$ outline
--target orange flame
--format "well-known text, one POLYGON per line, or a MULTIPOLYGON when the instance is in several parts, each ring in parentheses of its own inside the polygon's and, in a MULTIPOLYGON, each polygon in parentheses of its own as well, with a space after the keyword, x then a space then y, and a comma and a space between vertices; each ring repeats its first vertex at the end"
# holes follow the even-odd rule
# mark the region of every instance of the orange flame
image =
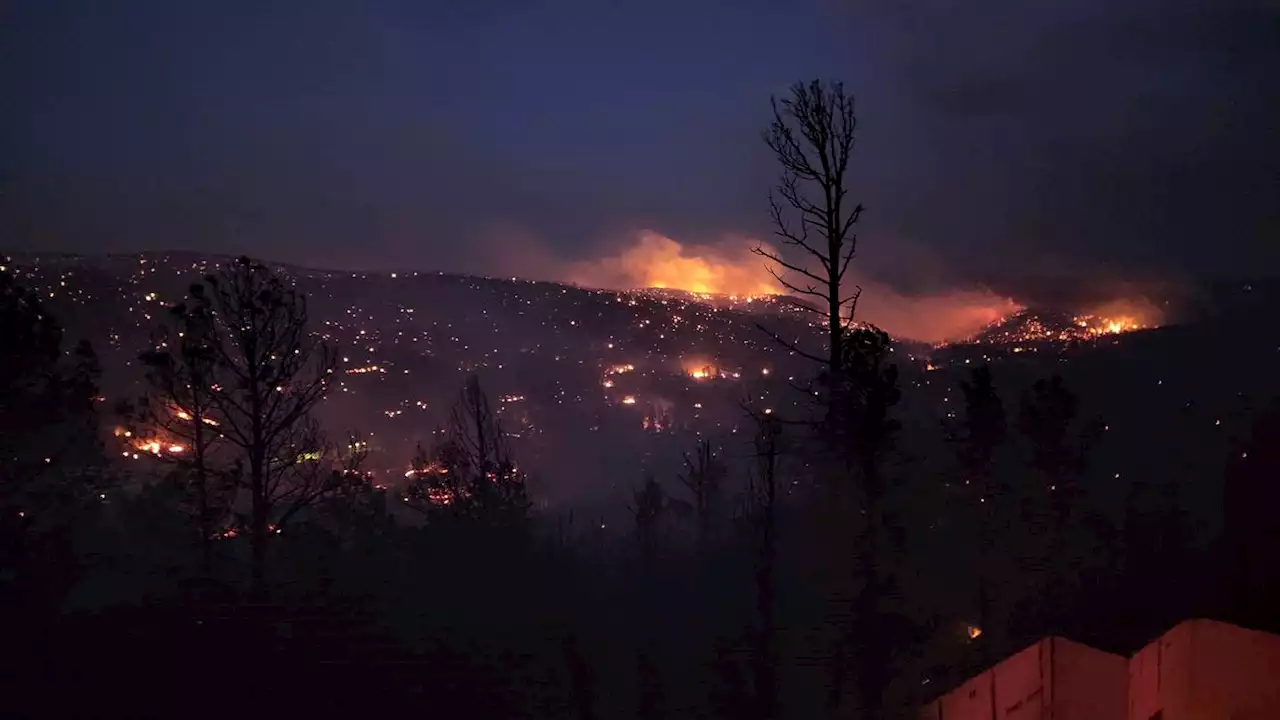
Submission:
POLYGON ((1125 298, 1115 300, 1090 308, 1087 313, 1076 317, 1076 323, 1090 333, 1098 335, 1114 334, 1158 327, 1163 323, 1163 313, 1153 302, 1140 298, 1125 298))
POLYGON ((643 288, 660 288, 682 290, 690 292, 746 296, 778 294, 782 289, 767 271, 765 260, 750 250, 758 244, 750 241, 728 241, 714 245, 684 245, 673 239, 651 231, 640 232, 635 243, 617 256, 573 264, 569 273, 569 280, 583 285, 620 289, 643 288))
POLYGON ((680 362, 682 371, 692 379, 697 380, 713 379, 727 374, 712 359, 701 356, 683 357, 680 362))

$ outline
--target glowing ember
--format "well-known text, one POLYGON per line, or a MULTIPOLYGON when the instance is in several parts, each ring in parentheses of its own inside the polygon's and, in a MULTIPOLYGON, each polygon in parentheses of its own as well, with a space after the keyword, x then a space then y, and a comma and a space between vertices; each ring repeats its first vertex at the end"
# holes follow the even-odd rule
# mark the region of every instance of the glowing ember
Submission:
POLYGON ((706 356, 681 358, 681 368, 684 374, 695 380, 704 380, 727 377, 731 374, 717 366, 714 360, 706 356))
MULTIPOLYGON (((156 439, 138 439, 131 439, 131 446, 136 451, 150 454, 158 457, 166 454, 173 455, 180 454, 186 451, 185 445, 156 439)), ((123 453, 126 457, 132 455, 127 451, 123 453)), ((136 459, 138 455, 133 452, 132 457, 136 459)), ((123 434, 128 437, 129 433, 123 434)))
POLYGON ((623 397, 622 403, 626 405, 634 405, 637 401, 635 396, 630 395, 623 397))
POLYGON ((346 370, 347 375, 348 374, 386 373, 386 369, 376 365, 372 365, 364 367, 354 368, 346 370))
MULTIPOLYGON (((174 413, 176 417, 182 420, 191 420, 192 416, 187 412, 183 410, 176 410, 174 413)), ((206 416, 201 419, 203 423, 215 427, 220 424, 214 419, 206 416)))

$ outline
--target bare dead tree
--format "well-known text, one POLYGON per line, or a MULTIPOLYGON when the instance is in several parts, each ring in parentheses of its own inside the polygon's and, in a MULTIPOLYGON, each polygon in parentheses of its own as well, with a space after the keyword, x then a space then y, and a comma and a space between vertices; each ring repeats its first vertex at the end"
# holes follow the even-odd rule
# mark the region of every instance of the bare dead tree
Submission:
POLYGON ((771 98, 774 119, 763 137, 782 168, 779 184, 770 194, 771 218, 784 250, 780 253, 759 245, 753 251, 773 263, 769 270, 782 286, 797 296, 797 306, 823 316, 828 330, 828 356, 823 359, 766 330, 775 340, 800 355, 825 364, 832 377, 841 371, 841 328, 852 319, 861 288, 842 296, 842 284, 857 249, 856 235, 851 233, 863 210, 861 203, 850 207, 847 197, 846 175, 855 139, 854 98, 846 93, 842 84, 813 81, 807 84, 797 83, 790 90, 790 98, 771 98), (785 257, 787 250, 799 250, 802 258, 785 257))
POLYGON ((309 332, 306 301, 278 273, 243 256, 191 288, 193 299, 206 299, 216 319, 210 332, 211 370, 213 374, 211 405, 221 422, 220 431, 244 456, 247 474, 242 483, 249 496, 249 531, 252 553, 251 592, 257 599, 265 599, 267 550, 270 535, 298 511, 334 489, 331 476, 320 470, 325 453, 323 438, 312 414, 328 392, 336 363, 333 351, 309 332))

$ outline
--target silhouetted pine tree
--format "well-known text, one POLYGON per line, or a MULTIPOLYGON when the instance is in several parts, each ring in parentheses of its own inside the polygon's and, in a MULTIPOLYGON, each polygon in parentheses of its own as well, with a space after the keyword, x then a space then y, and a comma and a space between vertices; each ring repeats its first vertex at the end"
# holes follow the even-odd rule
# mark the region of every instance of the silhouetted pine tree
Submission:
POLYGON ((752 716, 763 720, 771 720, 778 715, 778 675, 779 653, 777 638, 777 601, 778 524, 781 501, 779 484, 782 427, 777 418, 763 414, 755 416, 756 433, 753 439, 755 466, 749 477, 744 515, 752 554, 756 607, 755 638, 752 663, 753 689, 752 716))
POLYGON ((221 423, 218 429, 228 443, 237 447, 245 460, 242 488, 249 496, 248 528, 251 551, 251 594, 259 600, 266 596, 268 544, 290 518, 338 488, 338 478, 323 461, 331 454, 312 415, 329 390, 336 362, 334 352, 309 331, 306 301, 276 271, 242 256, 190 288, 191 300, 207 303, 216 321, 208 331, 208 350, 213 360, 207 369, 213 376, 212 408, 221 423))
POLYGON ((992 662, 990 635, 994 630, 993 604, 997 581, 992 563, 997 555, 1002 515, 1001 510, 1010 499, 997 464, 999 452, 1005 441, 1007 429, 1005 410, 994 385, 991 370, 985 365, 973 370, 970 380, 962 382, 961 388, 964 396, 964 414, 954 436, 960 473, 960 488, 969 503, 977 523, 977 553, 976 572, 978 591, 978 613, 976 624, 988 637, 979 641, 984 660, 992 662))
POLYGON ((1039 632, 1063 632, 1062 624, 1068 620, 1070 603, 1078 596, 1072 586, 1089 553, 1085 534, 1093 517, 1087 505, 1082 482, 1089 448, 1098 435, 1099 424, 1084 422, 1080 416, 1080 401, 1058 375, 1038 380, 1022 399, 1018 420, 1019 428, 1028 444, 1031 481, 1017 489, 1022 496, 1023 514, 1033 535, 1027 538, 1033 551, 1030 566, 1033 576, 1027 579, 1040 586, 1040 596, 1031 598, 1036 605, 1028 611, 1046 623, 1039 632), (1035 574, 1042 578, 1036 583, 1035 574))
POLYGON ((881 717, 892 672, 894 635, 902 620, 889 611, 888 597, 894 593, 894 567, 899 530, 888 511, 889 491, 885 463, 895 448, 900 425, 891 414, 900 397, 897 366, 892 361, 889 335, 871 326, 846 329, 842 341, 841 373, 831 389, 832 403, 826 434, 843 466, 850 487, 847 491, 854 516, 845 520, 853 529, 846 549, 854 562, 850 570, 855 580, 851 623, 840 636, 832 667, 828 711, 833 717, 847 713, 848 689, 854 692, 859 716, 870 719, 881 717), (851 677, 852 688, 845 687, 851 677))
POLYGON ((659 630, 655 615, 657 604, 654 598, 657 581, 656 575, 661 527, 666 508, 666 495, 651 474, 646 473, 642 487, 633 493, 633 502, 630 508, 633 516, 635 538, 639 557, 638 590, 635 597, 640 606, 636 620, 640 637, 637 653, 637 716, 647 720, 662 716, 662 682, 658 665, 655 660, 656 651, 654 639, 659 630))

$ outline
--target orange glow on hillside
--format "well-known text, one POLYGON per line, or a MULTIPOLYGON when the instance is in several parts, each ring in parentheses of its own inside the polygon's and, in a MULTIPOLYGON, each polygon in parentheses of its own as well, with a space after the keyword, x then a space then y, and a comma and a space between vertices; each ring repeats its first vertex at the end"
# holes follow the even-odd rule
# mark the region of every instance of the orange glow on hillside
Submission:
POLYGON ((693 357, 682 358, 680 363, 682 371, 691 378, 697 380, 702 380, 715 378, 721 376, 721 371, 712 358, 695 356, 693 357))
POLYGON ((1159 327, 1163 321, 1163 312, 1152 303, 1144 299, 1119 299, 1090 308, 1088 312, 1074 317, 1076 325, 1092 335, 1109 335, 1159 327))
POLYGON ((731 378, 736 379, 741 377, 741 373, 737 371, 731 371, 719 366, 714 359, 704 356, 691 356, 680 359, 681 371, 690 378, 699 381, 706 380, 731 378))
MULTIPOLYGON (((557 276, 583 286, 621 290, 648 288, 678 290, 709 298, 713 295, 732 297, 745 301, 755 298, 789 294, 768 270, 776 264, 751 250, 758 246, 773 254, 779 249, 745 238, 708 243, 685 243, 653 231, 641 231, 627 246, 610 256, 560 265, 557 276)), ((909 292, 860 274, 861 266, 856 260, 845 282, 844 294, 851 294, 855 285, 863 289, 857 307, 858 319, 881 328, 897 338, 933 343, 961 340, 1026 309, 1022 303, 986 287, 972 284, 909 292)), ((1161 311, 1144 299, 1110 302, 1084 312, 1085 325, 1077 324, 1081 333, 1099 336, 1161 326, 1161 311)), ((783 279, 807 286, 796 272, 786 271, 783 279)), ((792 261, 803 262, 808 259, 800 252, 792 261)))
POLYGON ((649 231, 640 233, 634 244, 616 256, 575 264, 570 270, 570 280, 583 285, 623 289, 634 288, 655 288, 681 290, 696 293, 748 296, 777 294, 782 290, 767 270, 765 260, 750 251, 757 243, 750 241, 728 242, 711 245, 685 245, 671 238, 649 231))

